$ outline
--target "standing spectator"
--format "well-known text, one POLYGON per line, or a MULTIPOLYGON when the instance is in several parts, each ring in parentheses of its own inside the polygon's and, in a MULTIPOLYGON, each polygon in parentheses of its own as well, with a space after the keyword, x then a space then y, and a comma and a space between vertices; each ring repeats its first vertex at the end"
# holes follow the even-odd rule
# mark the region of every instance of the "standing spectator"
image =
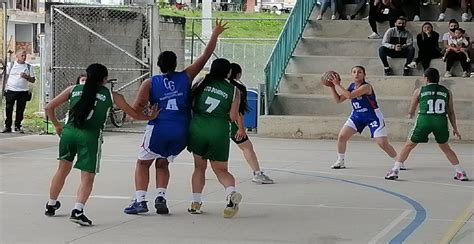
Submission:
POLYGON ((396 21, 399 16, 403 16, 403 12, 398 1, 396 0, 370 0, 369 17, 369 24, 373 32, 372 34, 367 37, 370 39, 379 39, 382 37, 378 34, 376 22, 380 22, 389 21, 390 27, 394 27, 396 21))
POLYGON ((320 12, 317 18, 317 20, 322 20, 322 17, 330 5, 332 13, 331 20, 335 20, 336 18, 336 4, 335 0, 322 0, 321 5, 320 12))
POLYGON ((406 58, 406 62, 404 66, 404 70, 403 75, 405 76, 409 75, 410 69, 415 68, 417 63, 413 62, 415 50, 413 46, 413 37, 411 33, 406 29, 406 20, 404 17, 400 17, 396 20, 395 25, 396 27, 389 28, 384 35, 382 42, 382 45, 379 49, 379 56, 384 66, 384 71, 385 75, 392 75, 392 70, 389 65, 387 58, 388 56, 394 58, 406 58))
POLYGON ((31 100, 31 94, 29 91, 28 82, 34 83, 35 79, 31 65, 25 62, 27 54, 25 50, 18 50, 16 53, 16 58, 17 60, 7 66, 8 79, 5 87, 6 111, 5 129, 1 133, 8 133, 12 132, 12 123, 13 109, 16 101, 15 132, 23 133, 22 122, 27 101, 31 100))
POLYGON ((439 33, 433 30, 433 26, 430 22, 425 22, 422 26, 421 32, 417 35, 418 55, 417 61, 422 63, 423 69, 425 70, 429 68, 431 60, 441 57, 441 49, 438 42, 439 38, 439 33))
POLYGON ((441 0, 440 3, 440 14, 438 20, 439 21, 444 21, 445 19, 445 12, 447 8, 451 8, 460 5, 462 12, 461 19, 464 23, 465 22, 469 20, 468 13, 468 6, 470 3, 471 12, 472 14, 474 7, 474 0, 441 0))

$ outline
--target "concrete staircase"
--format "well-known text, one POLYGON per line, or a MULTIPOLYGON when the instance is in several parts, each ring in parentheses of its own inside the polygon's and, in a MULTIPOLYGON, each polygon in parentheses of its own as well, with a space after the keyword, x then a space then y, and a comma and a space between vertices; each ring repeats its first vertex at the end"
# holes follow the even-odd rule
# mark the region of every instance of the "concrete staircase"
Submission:
MULTIPOLYGON (((422 71, 421 66, 413 72, 414 76, 405 77, 401 76, 405 59, 388 59, 396 76, 383 76, 383 68, 377 51, 382 40, 370 40, 366 38, 371 32, 367 20, 337 21, 316 21, 316 10, 307 26, 302 38, 295 51, 280 85, 279 92, 276 96, 270 108, 270 115, 260 116, 258 128, 258 133, 265 136, 291 138, 305 138, 334 139, 349 115, 352 107, 348 101, 338 105, 332 99, 330 90, 320 84, 321 74, 329 70, 334 70, 340 73, 345 84, 350 84, 350 69, 357 64, 365 67, 367 72, 367 79, 374 87, 378 100, 386 121, 390 139, 405 141, 414 121, 406 119, 410 98, 414 90, 422 85, 422 71)), ((465 140, 474 140, 474 78, 460 78, 462 71, 460 65, 456 64, 454 71, 455 77, 443 79, 442 83, 452 90, 455 98, 455 106, 459 130, 465 140)), ((407 27, 414 36, 421 30, 422 22, 409 22, 407 27)), ((441 34, 447 31, 448 22, 433 22, 435 30, 441 34)), ((431 66, 437 68, 443 76, 445 70, 445 63, 440 60, 432 60, 431 66)), ((460 23, 461 27, 465 29, 470 35, 474 37, 474 23, 460 23)), ((379 24, 381 35, 388 27, 388 23, 379 24)), ((360 138, 369 138, 370 134, 367 129, 360 138)))

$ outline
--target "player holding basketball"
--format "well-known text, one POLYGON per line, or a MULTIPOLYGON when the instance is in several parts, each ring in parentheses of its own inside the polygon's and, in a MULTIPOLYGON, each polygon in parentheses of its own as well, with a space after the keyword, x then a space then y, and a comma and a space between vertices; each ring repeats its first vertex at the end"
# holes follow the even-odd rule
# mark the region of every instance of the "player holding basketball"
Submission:
POLYGON ((340 131, 338 137, 338 141, 337 145, 338 149, 338 157, 336 162, 330 168, 337 169, 345 168, 345 162, 344 164, 347 141, 357 132, 361 133, 366 126, 368 126, 371 132, 371 136, 375 141, 391 158, 395 159, 397 154, 395 150, 388 141, 386 128, 382 113, 377 105, 375 93, 371 85, 365 81, 365 68, 361 66, 354 66, 351 71, 353 81, 347 89, 342 86, 340 76, 336 73, 332 74, 329 78, 334 85, 331 89, 334 100, 339 104, 347 99, 351 99, 351 103, 353 108, 352 113, 340 131))
POLYGON ((457 127, 455 113, 453 103, 453 96, 450 90, 444 86, 439 85, 440 76, 438 70, 429 67, 424 74, 426 85, 416 90, 413 95, 409 109, 409 118, 413 117, 419 104, 418 114, 415 125, 405 145, 400 152, 393 168, 386 174, 385 179, 394 180, 398 178, 398 174, 400 167, 408 157, 410 152, 415 148, 418 143, 424 143, 428 142, 428 135, 433 133, 441 151, 443 152, 455 169, 455 174, 454 179, 462 181, 469 181, 466 173, 461 167, 458 159, 455 153, 450 147, 448 143, 449 136, 448 121, 448 117, 453 129, 454 135, 462 139, 457 127))
POLYGON ((84 214, 83 208, 91 193, 96 173, 99 172, 100 164, 102 137, 102 131, 105 124, 108 112, 113 103, 117 104, 123 111, 136 119, 143 120, 148 120, 156 118, 158 112, 155 107, 152 111, 151 115, 145 115, 129 106, 122 95, 112 92, 104 85, 107 80, 108 70, 103 64, 92 64, 86 69, 87 77, 84 85, 79 84, 69 87, 53 99, 45 108, 46 114, 54 125, 57 133, 60 137, 59 148, 59 166, 51 182, 49 200, 46 205, 45 215, 50 216, 55 216, 55 211, 60 208, 61 204, 57 199, 64 185, 66 178, 71 170, 75 156, 78 156, 74 167, 81 170, 81 183, 77 192, 76 202, 71 214, 70 220, 81 225, 92 225, 92 221, 87 218, 84 214), (64 127, 59 122, 55 114, 55 109, 69 100, 69 119, 64 127))
POLYGON ((217 20, 209 41, 202 55, 191 65, 181 72, 176 72, 177 62, 177 57, 172 51, 166 51, 160 54, 158 58, 158 66, 163 74, 154 76, 142 83, 134 105, 135 109, 144 109, 148 103, 157 104, 161 109, 161 115, 157 118, 148 122, 143 141, 139 153, 135 171, 135 199, 130 206, 124 209, 125 214, 135 214, 148 212, 148 207, 146 201, 146 195, 149 182, 149 169, 155 160, 156 176, 156 186, 158 194, 154 203, 157 214, 168 214, 169 212, 166 202, 166 192, 169 181, 170 174, 168 165, 176 156, 184 150, 188 142, 188 132, 191 115, 191 107, 190 94, 191 84, 196 75, 200 72, 212 54, 216 46, 218 36, 226 29, 226 24, 222 24, 222 20, 217 20))

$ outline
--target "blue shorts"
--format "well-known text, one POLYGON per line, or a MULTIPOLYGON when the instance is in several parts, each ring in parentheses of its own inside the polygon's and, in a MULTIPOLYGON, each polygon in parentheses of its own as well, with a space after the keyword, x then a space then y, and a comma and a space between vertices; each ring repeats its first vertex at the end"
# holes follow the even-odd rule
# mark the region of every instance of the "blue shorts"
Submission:
POLYGON ((184 123, 181 125, 175 122, 163 122, 158 125, 147 125, 146 128, 144 138, 139 150, 138 157, 139 160, 151 160, 163 158, 171 162, 177 156, 186 148, 188 137, 188 123, 184 123))
POLYGON ((348 119, 344 125, 354 129, 359 133, 363 133, 362 132, 366 126, 368 126, 370 130, 371 134, 371 138, 385 137, 387 136, 387 132, 384 121, 383 116, 380 110, 378 109, 374 110, 375 114, 372 116, 358 116, 353 114, 352 113, 350 118, 348 119))

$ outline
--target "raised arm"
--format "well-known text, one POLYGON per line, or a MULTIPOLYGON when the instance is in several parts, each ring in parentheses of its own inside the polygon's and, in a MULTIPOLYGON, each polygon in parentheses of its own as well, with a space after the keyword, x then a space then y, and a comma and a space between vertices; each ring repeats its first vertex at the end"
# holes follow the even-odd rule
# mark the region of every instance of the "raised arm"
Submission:
POLYGON ((159 111, 156 106, 153 106, 151 110, 147 115, 142 112, 144 110, 138 110, 133 108, 128 104, 123 96, 123 95, 114 92, 112 93, 113 97, 114 103, 126 113, 132 117, 137 120, 151 120, 155 119, 158 115, 159 111))
POLYGON ((223 23, 222 20, 216 20, 216 24, 214 28, 209 41, 203 53, 197 58, 195 62, 186 68, 185 71, 187 74, 191 82, 202 69, 209 59, 213 53, 215 49, 217 44, 218 36, 228 28, 226 27, 227 23, 223 23))
POLYGON ((453 92, 449 91, 449 101, 448 110, 447 112, 449 120, 453 128, 453 132, 455 136, 457 136, 461 141, 461 135, 458 130, 455 113, 454 106, 453 98, 452 93, 453 92))
POLYGON ((62 126, 59 122, 57 118, 54 110, 62 104, 68 101, 72 90, 73 86, 71 86, 67 88, 57 96, 48 103, 45 108, 45 113, 48 119, 52 122, 55 127, 55 128, 57 135, 60 135, 62 131, 62 126))
POLYGON ((418 106, 419 101, 418 101, 420 90, 421 89, 416 89, 413 94, 411 100, 408 113, 408 118, 413 118, 415 116, 416 110, 418 106))

